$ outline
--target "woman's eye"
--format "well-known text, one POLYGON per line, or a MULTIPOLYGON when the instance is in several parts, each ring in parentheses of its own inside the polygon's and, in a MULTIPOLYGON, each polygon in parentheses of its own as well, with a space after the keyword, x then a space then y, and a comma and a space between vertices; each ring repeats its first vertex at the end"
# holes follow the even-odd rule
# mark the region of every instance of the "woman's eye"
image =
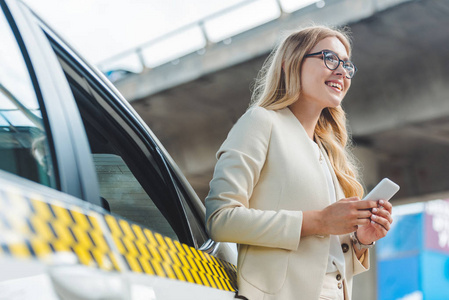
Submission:
POLYGON ((335 62, 336 60, 337 59, 333 56, 325 56, 325 59, 329 61, 330 62, 335 62))
POLYGON ((345 63, 344 66, 345 69, 352 71, 354 69, 353 65, 349 63, 345 63))

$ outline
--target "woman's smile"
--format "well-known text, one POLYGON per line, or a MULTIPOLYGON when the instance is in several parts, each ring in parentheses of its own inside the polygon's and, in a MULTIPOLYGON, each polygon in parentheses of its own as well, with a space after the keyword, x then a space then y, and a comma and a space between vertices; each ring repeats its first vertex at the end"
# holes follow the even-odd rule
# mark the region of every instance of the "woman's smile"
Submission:
POLYGON ((325 84, 334 90, 338 91, 336 92, 341 92, 343 88, 343 84, 338 81, 326 81, 325 84))

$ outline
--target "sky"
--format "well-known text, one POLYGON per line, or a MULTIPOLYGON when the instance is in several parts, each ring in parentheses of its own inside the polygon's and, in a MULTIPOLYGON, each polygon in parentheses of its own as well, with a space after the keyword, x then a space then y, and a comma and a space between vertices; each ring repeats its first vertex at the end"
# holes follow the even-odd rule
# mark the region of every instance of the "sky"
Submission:
POLYGON ((187 25, 239 4, 239 8, 209 19, 205 23, 205 29, 210 41, 215 42, 224 40, 237 33, 276 18, 280 15, 279 2, 284 12, 291 12, 303 6, 316 2, 315 0, 157 0, 23 0, 28 5, 71 45, 88 60, 103 69, 125 66, 133 71, 139 71, 140 64, 137 55, 133 54, 119 59, 107 60, 112 57, 158 38, 159 42, 143 50, 146 65, 151 68, 164 62, 171 61, 185 54, 204 48, 206 42, 199 26, 184 27, 187 25), (185 27, 175 35, 167 35, 174 30, 185 27))

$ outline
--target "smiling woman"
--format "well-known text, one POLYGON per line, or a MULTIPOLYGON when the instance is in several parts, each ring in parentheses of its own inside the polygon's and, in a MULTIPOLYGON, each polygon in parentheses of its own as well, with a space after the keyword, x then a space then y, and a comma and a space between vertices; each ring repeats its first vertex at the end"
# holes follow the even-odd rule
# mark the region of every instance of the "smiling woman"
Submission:
POLYGON ((369 269, 369 254, 366 248, 371 248, 374 241, 386 235, 391 223, 391 204, 374 201, 360 201, 363 191, 348 147, 349 143, 344 112, 340 105, 350 87, 356 68, 350 60, 351 48, 347 32, 320 26, 313 26, 292 33, 279 45, 266 62, 257 81, 250 107, 234 126, 217 154, 218 160, 206 204, 206 227, 215 241, 240 243, 238 261, 238 288, 240 297, 251 299, 298 299, 298 295, 303 299, 351 299, 353 276, 369 269))
MULTIPOLYGON (((318 116, 323 109, 328 108, 329 111, 339 106, 350 86, 352 74, 343 65, 353 63, 341 61, 337 53, 348 60, 347 47, 336 37, 326 37, 320 41, 310 50, 311 54, 304 55, 304 58, 315 58, 316 53, 320 54, 320 60, 314 59, 305 59, 302 67, 301 74, 307 74, 307 76, 301 76, 302 90, 299 97, 300 101, 295 102, 292 106, 293 109, 300 118, 303 118, 304 105, 311 107, 311 105, 316 108, 316 116, 318 116), (333 68, 329 68, 329 54, 333 60, 333 68), (324 83, 328 88, 324 89, 321 87, 324 83), (327 49, 334 49, 332 51, 327 49)), ((306 129, 310 138, 313 139, 314 127, 310 127, 306 129)))

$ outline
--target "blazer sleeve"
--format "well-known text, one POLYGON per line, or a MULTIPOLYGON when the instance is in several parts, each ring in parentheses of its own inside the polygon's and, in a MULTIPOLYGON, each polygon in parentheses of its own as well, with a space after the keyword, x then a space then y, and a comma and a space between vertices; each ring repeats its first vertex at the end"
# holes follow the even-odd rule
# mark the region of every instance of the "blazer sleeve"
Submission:
POLYGON ((282 210, 277 211, 259 210, 250 208, 251 195, 258 182, 260 174, 266 160, 273 123, 271 112, 263 108, 257 107, 249 110, 242 116, 229 133, 228 137, 217 153, 218 161, 216 165, 213 178, 210 184, 210 192, 206 199, 206 227, 213 240, 221 242, 230 242, 268 247, 273 247, 294 250, 298 248, 302 224, 302 212, 282 210))
POLYGON ((352 250, 353 254, 353 267, 354 265, 353 274, 354 276, 358 274, 362 273, 370 269, 370 253, 369 249, 367 249, 361 258, 361 260, 358 259, 354 249, 352 250))

